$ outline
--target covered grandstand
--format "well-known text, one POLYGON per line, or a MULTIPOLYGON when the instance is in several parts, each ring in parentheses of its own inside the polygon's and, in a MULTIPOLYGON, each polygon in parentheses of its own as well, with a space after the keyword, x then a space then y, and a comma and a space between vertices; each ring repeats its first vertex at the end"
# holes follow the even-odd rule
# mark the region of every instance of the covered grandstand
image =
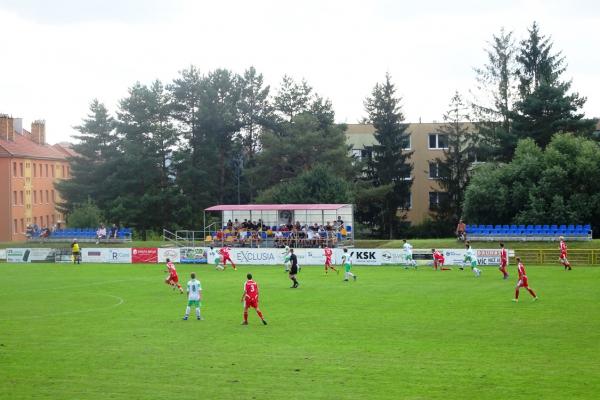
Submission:
POLYGON ((245 205, 216 205, 205 209, 204 216, 204 228, 203 232, 204 240, 207 244, 256 247, 283 247, 287 245, 294 247, 312 247, 350 245, 354 245, 354 234, 353 205, 349 204, 249 204, 245 205), (219 221, 208 223, 207 213, 218 213, 219 221))

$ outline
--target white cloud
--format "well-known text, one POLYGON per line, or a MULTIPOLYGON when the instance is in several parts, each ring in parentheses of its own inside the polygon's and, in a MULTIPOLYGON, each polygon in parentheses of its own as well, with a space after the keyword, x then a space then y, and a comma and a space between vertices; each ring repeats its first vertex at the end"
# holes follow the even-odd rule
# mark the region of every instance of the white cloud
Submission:
POLYGON ((552 35, 556 48, 564 51, 569 63, 567 76, 573 78, 573 88, 589 98, 585 110, 589 116, 600 116, 600 71, 600 57, 595 43, 600 34, 599 7, 592 2, 527 1, 523 2, 428 2, 418 5, 389 1, 309 1, 292 3, 277 1, 254 1, 201 2, 193 1, 111 1, 95 2, 89 7, 69 7, 75 0, 65 0, 50 11, 35 7, 46 2, 26 1, 22 7, 14 1, 0 1, 0 44, 5 51, 0 64, 0 110, 30 120, 43 117, 47 120, 49 140, 54 142, 69 139, 72 129, 86 115, 89 101, 96 96, 113 110, 135 81, 149 82, 157 78, 168 82, 181 70, 194 63, 204 72, 221 66, 240 72, 254 64, 272 86, 276 86, 284 73, 307 80, 318 92, 332 100, 340 121, 354 122, 364 115, 363 100, 388 70, 395 79, 408 121, 440 120, 455 89, 466 93, 474 84, 472 68, 483 63, 485 42, 504 25, 521 37, 534 19, 540 23, 544 33, 552 35), (99 3, 107 9, 97 13, 99 3))

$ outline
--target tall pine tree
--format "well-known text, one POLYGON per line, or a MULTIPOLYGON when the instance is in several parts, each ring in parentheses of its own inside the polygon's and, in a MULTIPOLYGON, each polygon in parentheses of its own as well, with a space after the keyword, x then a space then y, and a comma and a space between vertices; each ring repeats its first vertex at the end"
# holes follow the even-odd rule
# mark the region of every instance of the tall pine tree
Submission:
POLYGON ((538 25, 534 22, 532 26, 528 31, 528 38, 522 41, 517 55, 520 99, 516 104, 514 115, 514 131, 519 138, 532 137, 538 145, 544 147, 548 144, 555 133, 568 132, 587 136, 593 132, 595 124, 594 120, 584 119, 584 114, 580 111, 587 99, 575 92, 570 94, 571 82, 560 80, 566 69, 565 59, 560 52, 554 53, 552 40, 540 34, 538 25))
POLYGON ((378 144, 371 146, 372 158, 368 163, 368 176, 372 184, 383 195, 380 199, 381 205, 381 212, 377 219, 382 230, 392 239, 400 220, 398 216, 400 211, 405 216, 410 201, 411 175, 413 167, 409 162, 412 152, 404 150, 409 140, 409 136, 400 105, 400 98, 396 97, 396 90, 390 75, 386 73, 385 82, 376 84, 370 97, 366 98, 365 105, 368 116, 369 122, 373 124, 375 131, 374 136, 378 144))
POLYGON ((479 159, 488 160, 509 161, 512 157, 518 139, 512 128, 513 117, 512 115, 514 104, 517 100, 516 49, 512 33, 501 29, 499 35, 493 35, 491 42, 485 50, 487 61, 482 67, 475 69, 477 85, 473 107, 480 140, 478 146, 479 159))
POLYGON ((448 141, 448 148, 444 150, 444 157, 436 159, 440 186, 445 194, 442 198, 436 217, 449 223, 457 221, 461 217, 465 191, 469 180, 469 171, 474 158, 477 136, 473 133, 468 110, 460 94, 456 92, 452 98, 448 110, 443 117, 445 124, 439 129, 440 133, 447 135, 448 141))

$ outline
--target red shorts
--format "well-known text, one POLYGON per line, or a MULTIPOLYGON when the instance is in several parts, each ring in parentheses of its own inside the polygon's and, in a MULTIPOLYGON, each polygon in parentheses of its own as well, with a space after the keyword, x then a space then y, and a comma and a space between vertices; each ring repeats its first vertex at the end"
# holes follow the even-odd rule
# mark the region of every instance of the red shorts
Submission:
POLYGON ((507 260, 501 260, 500 268, 503 269, 505 269, 507 266, 507 260))
POLYGON ((231 258, 229 257, 231 256, 221 256, 221 260, 223 264, 227 264, 226 263, 228 260, 232 265, 233 263, 233 262, 231 258))
POLYGON ((248 308, 258 308, 258 299, 256 298, 252 299, 246 299, 245 302, 245 307, 248 308))
POLYGON ((325 261, 325 266, 331 266, 331 258, 326 258, 325 261))
POLYGON ((561 253, 560 258, 562 260, 567 260, 567 255, 565 253, 561 253))
POLYGON ((169 282, 178 283, 178 276, 176 275, 170 275, 168 279, 169 282))
POLYGON ((528 278, 526 277, 524 277, 520 279, 517 284, 517 287, 523 287, 528 288, 528 278))

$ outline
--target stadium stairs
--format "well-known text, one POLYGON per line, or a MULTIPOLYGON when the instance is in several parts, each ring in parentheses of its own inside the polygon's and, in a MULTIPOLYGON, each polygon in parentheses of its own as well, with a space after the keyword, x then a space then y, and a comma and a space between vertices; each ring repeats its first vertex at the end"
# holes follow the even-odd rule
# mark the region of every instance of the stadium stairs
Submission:
POLYGON ((579 241, 592 240, 592 232, 590 224, 586 225, 466 225, 467 239, 473 241, 557 241, 561 235, 567 240, 573 241, 577 240, 579 241))
POLYGON ((96 232, 96 228, 73 228, 71 229, 68 228, 57 230, 51 233, 49 237, 42 238, 36 233, 32 238, 28 239, 28 242, 39 243, 44 242, 69 242, 76 238, 80 242, 87 243, 85 242, 92 243, 98 242, 103 243, 118 243, 131 242, 132 238, 132 232, 130 228, 120 228, 117 233, 117 238, 97 239, 96 232))

